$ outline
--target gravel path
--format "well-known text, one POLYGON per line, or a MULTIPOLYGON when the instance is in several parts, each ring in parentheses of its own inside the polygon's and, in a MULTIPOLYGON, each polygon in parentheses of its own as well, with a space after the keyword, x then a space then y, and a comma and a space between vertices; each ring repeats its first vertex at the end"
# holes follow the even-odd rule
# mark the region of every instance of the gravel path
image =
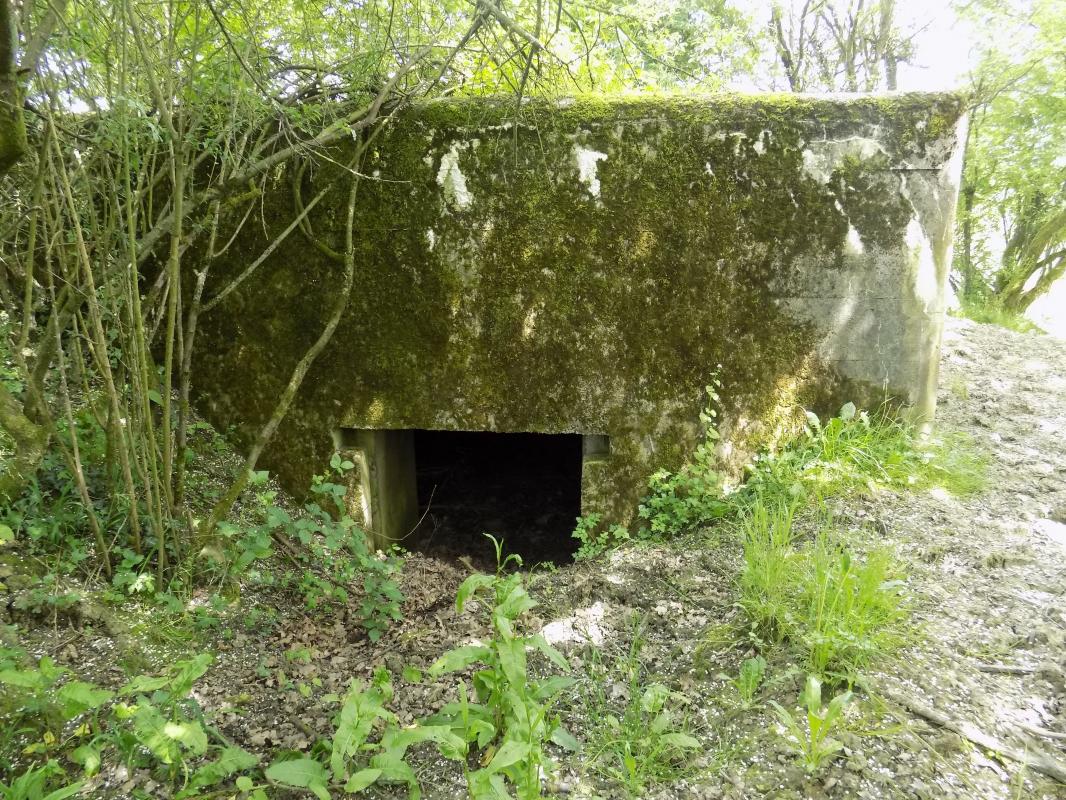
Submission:
MULTIPOLYGON (((590 602, 598 599, 605 651, 628 646, 623 621, 635 611, 649 619, 644 656, 650 675, 664 678, 690 696, 701 734, 718 747, 699 761, 708 771, 655 793, 662 798, 838 798, 975 799, 1066 798, 1066 785, 994 754, 928 718, 947 718, 974 738, 992 737, 1004 747, 1066 765, 1066 341, 949 318, 943 345, 937 432, 968 436, 989 461, 987 489, 959 499, 940 489, 834 501, 834 518, 859 548, 889 545, 905 567, 917 631, 916 642, 869 677, 858 718, 852 715, 843 756, 812 779, 803 773, 775 730, 777 722, 764 705, 739 715, 727 703, 731 688, 715 674, 734 674, 746 654, 727 644, 700 663, 698 642, 717 626, 743 624, 733 605, 736 557, 726 546, 708 553, 692 542, 612 554, 609 573, 565 580, 590 602)), ((767 675, 781 678, 765 695, 791 708, 802 676, 788 676, 788 663, 772 663, 767 675)), ((611 796, 600 787, 585 785, 579 770, 572 775, 576 796, 611 796)))

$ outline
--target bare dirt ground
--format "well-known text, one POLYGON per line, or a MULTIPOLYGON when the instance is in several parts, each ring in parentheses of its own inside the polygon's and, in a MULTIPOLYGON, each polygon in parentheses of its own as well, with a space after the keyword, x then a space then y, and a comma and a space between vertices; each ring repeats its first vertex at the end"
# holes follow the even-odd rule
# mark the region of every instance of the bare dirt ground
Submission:
MULTIPOLYGON (((753 708, 742 709, 723 674, 736 675, 741 661, 753 654, 736 601, 737 547, 727 532, 710 530, 663 545, 637 545, 568 568, 533 570, 530 589, 540 602, 530 622, 560 644, 579 680, 557 707, 565 724, 582 741, 603 721, 587 699, 595 671, 607 702, 621 715, 631 691, 621 667, 640 639, 637 661, 642 682, 660 681, 677 693, 670 703, 704 747, 672 770, 673 778, 628 794, 605 774, 598 753, 553 751, 561 766, 547 785, 548 796, 584 798, 857 798, 1066 799, 1066 784, 970 741, 985 735, 1024 756, 1066 765, 1066 341, 950 319, 943 346, 938 429, 968 434, 989 457, 990 485, 978 495, 958 499, 938 489, 836 502, 835 520, 853 536, 857 547, 889 545, 904 565, 916 632, 907 648, 871 673, 848 710, 841 757, 810 777, 786 744, 767 700, 793 708, 805 675, 781 653, 770 654, 765 687, 753 708)), ((445 649, 484 636, 488 630, 477 612, 457 615, 452 601, 469 565, 415 554, 404 565, 405 620, 373 644, 343 610, 324 621, 263 590, 246 591, 211 643, 217 660, 194 693, 208 717, 233 742, 269 760, 279 749, 306 753, 331 732, 336 696, 352 678, 367 679, 378 666, 390 669, 397 689, 394 708, 402 724, 425 716, 453 697, 455 681, 405 683, 404 667, 426 668, 445 649)), ((28 631, 23 646, 39 655, 47 652, 101 684, 123 680, 114 641, 90 626, 57 625, 28 631)), ((464 797, 460 769, 426 752, 414 756, 425 798, 464 797)), ((99 775, 89 797, 168 796, 148 773, 118 770, 99 775)), ((147 665, 184 645, 159 636, 140 648, 147 665)), ((405 797, 407 790, 371 789, 370 797, 405 797)))

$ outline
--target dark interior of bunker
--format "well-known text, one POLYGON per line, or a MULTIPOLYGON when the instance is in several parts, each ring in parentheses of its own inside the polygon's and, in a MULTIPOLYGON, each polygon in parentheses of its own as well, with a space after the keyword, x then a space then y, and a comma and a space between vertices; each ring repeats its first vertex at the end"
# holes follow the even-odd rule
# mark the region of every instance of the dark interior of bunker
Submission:
POLYGON ((465 558, 481 570, 493 571, 496 559, 493 543, 482 534, 489 533, 504 542, 504 552, 519 554, 527 568, 546 562, 561 564, 571 561, 578 544, 571 536, 581 505, 582 436, 574 434, 467 432, 417 430, 414 435, 419 515, 421 521, 407 546, 441 558, 465 558))

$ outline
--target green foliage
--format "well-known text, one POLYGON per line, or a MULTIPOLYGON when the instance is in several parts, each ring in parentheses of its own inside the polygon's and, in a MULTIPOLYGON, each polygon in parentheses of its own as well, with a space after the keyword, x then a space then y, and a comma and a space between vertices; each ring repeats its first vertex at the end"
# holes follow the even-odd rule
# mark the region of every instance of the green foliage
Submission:
MULTIPOLYGON (((21 726, 21 731, 35 741, 21 751, 24 756, 48 755, 63 749, 69 760, 81 766, 86 775, 95 775, 109 751, 118 755, 130 766, 160 768, 171 782, 182 776, 183 787, 176 797, 196 797, 202 789, 214 786, 234 774, 254 767, 259 759, 233 746, 212 747, 199 707, 189 696, 193 685, 206 671, 212 658, 206 653, 194 657, 177 661, 164 676, 137 675, 115 693, 81 680, 60 681, 68 672, 44 656, 34 668, 8 667, 0 671, 0 685, 4 688, 5 709, 13 698, 23 719, 32 721, 38 728, 21 726), (200 767, 189 775, 189 763, 200 761, 200 767), (78 723, 70 735, 69 723, 78 723), (210 753, 217 757, 203 761, 210 753)), ((49 778, 59 775, 51 761, 42 768, 28 770, 18 780, 35 792, 49 778)), ((33 794, 18 796, 39 797, 33 794)))
POLYGON ((87 558, 86 541, 86 514, 72 479, 63 464, 56 458, 46 456, 38 475, 29 484, 21 497, 0 511, 0 521, 13 532, 17 540, 24 543, 33 552, 57 556, 56 571, 68 572, 87 558))
POLYGON ((471 702, 465 681, 460 683, 460 702, 448 704, 429 721, 434 725, 445 725, 467 744, 476 744, 479 749, 492 748, 482 768, 467 773, 468 785, 474 800, 508 796, 507 783, 513 786, 520 800, 541 797, 541 777, 554 767, 543 748, 548 740, 564 745, 574 744, 551 710, 561 692, 574 684, 571 678, 559 676, 536 682, 528 676, 527 650, 539 652, 558 668, 569 672, 567 660, 540 635, 520 636, 517 624, 520 617, 537 605, 526 591, 522 573, 503 574, 510 561, 521 563, 515 554, 502 558, 502 544, 490 536, 496 547, 498 566, 497 575, 474 574, 464 581, 457 594, 456 609, 460 613, 475 600, 489 617, 493 637, 486 643, 456 648, 444 654, 430 667, 429 674, 434 677, 480 665, 471 678, 476 702, 471 702))
MULTIPOLYGON (((377 783, 406 783, 412 798, 420 796, 419 781, 405 754, 411 746, 431 742, 443 757, 463 763, 471 797, 480 800, 510 797, 508 786, 512 786, 522 800, 540 797, 541 778, 553 766, 544 751, 546 741, 577 747, 550 710, 560 694, 573 683, 569 678, 555 677, 536 682, 528 675, 526 649, 538 650, 559 668, 568 669, 567 661, 540 636, 522 636, 517 630, 520 617, 536 605, 525 590, 522 574, 503 575, 503 571, 517 556, 502 558, 501 545, 496 541, 499 571, 495 576, 476 574, 464 581, 457 594, 456 607, 460 613, 469 605, 483 606, 492 623, 493 637, 486 643, 455 648, 442 655, 429 669, 429 676, 436 677, 480 666, 472 675, 473 697, 465 680, 459 683, 459 701, 445 705, 437 714, 413 726, 401 728, 387 706, 394 696, 388 673, 380 669, 369 687, 355 681, 344 697, 330 745, 328 765, 314 758, 278 759, 264 772, 268 780, 277 785, 307 789, 322 799, 330 796, 331 789, 342 788, 347 793, 358 793, 377 783), (480 751, 480 768, 471 770, 468 764, 472 744, 480 751)), ((420 678, 416 670, 405 670, 405 677, 420 678)))
MULTIPOLYGON (((300 545, 297 555, 302 567, 296 583, 309 609, 347 602, 352 584, 361 586, 359 619, 371 640, 376 642, 392 623, 402 618, 401 608, 404 598, 395 578, 402 565, 397 555, 373 552, 369 546, 369 538, 350 515, 345 500, 347 486, 326 476, 316 476, 310 490, 312 497, 304 506, 303 514, 295 517, 274 502, 276 495, 273 491, 260 491, 256 499, 263 510, 264 521, 262 525, 243 531, 231 526, 220 528, 230 538, 232 552, 230 573, 235 576, 250 568, 253 563, 272 554, 274 536, 280 536, 300 545)), ((355 465, 334 453, 330 463, 334 478, 341 480, 355 465)), ((255 475, 252 485, 263 486, 268 474, 261 472, 255 475)))
POLYGON ((729 506, 723 501, 721 479, 716 468, 715 446, 719 438, 716 406, 720 400, 718 390, 722 387, 716 372, 707 388, 707 405, 699 416, 703 427, 703 440, 696 448, 690 461, 675 473, 659 469, 649 480, 649 493, 639 508, 639 516, 649 524, 652 533, 658 535, 675 534, 724 516, 729 506))
POLYGON ((21 667, 22 655, 8 650, 8 655, 0 664, 0 712, 5 719, 5 727, 20 734, 27 734, 35 738, 58 730, 67 719, 63 712, 63 708, 53 689, 67 671, 64 667, 58 666, 50 656, 43 656, 34 668, 21 667))
POLYGON ((80 782, 69 784, 49 792, 48 786, 52 779, 63 775, 63 771, 55 761, 50 761, 40 767, 31 768, 14 778, 9 785, 0 782, 0 796, 5 800, 62 800, 78 793, 84 785, 80 782))
POLYGON ((821 501, 836 496, 870 493, 882 489, 917 489, 940 487, 961 495, 978 491, 984 486, 985 459, 975 451, 971 442, 960 436, 923 438, 913 426, 895 416, 887 406, 871 415, 849 403, 823 426, 818 417, 808 411, 805 430, 778 451, 760 454, 751 466, 748 481, 728 499, 733 507, 742 511, 757 500, 769 505, 785 506, 804 500, 821 501))
POLYGON ((955 251, 955 266, 962 273, 964 307, 992 306, 990 323, 1017 320, 1032 303, 1066 275, 1066 186, 1061 149, 1050 144, 1066 138, 1066 73, 1061 44, 1066 35, 1066 4, 1061 0, 1030 0, 1017 7, 992 0, 977 0, 958 7, 977 33, 975 47, 979 60, 970 77, 973 103, 960 202, 958 246, 955 251))
POLYGON ((1020 313, 1004 308, 1002 303, 994 294, 973 290, 970 295, 962 297, 959 309, 954 313, 958 316, 972 320, 979 323, 991 324, 1021 333, 1040 332, 1039 328, 1020 313))
POLYGON ((729 681, 732 686, 736 689, 741 708, 746 709, 753 708, 756 695, 762 683, 767 664, 765 659, 761 656, 756 656, 745 660, 742 664, 737 677, 732 678, 725 674, 718 676, 729 681))
POLYGON ((898 567, 888 550, 876 549, 859 558, 834 537, 826 524, 812 542, 800 546, 793 527, 792 506, 767 506, 759 499, 742 518, 738 527, 744 552, 740 581, 741 603, 760 641, 787 642, 807 661, 809 669, 820 674, 829 673, 851 677, 873 658, 898 646, 903 641, 903 581, 897 577, 898 567))
POLYGON ((741 605, 761 636, 772 641, 782 640, 793 617, 794 594, 799 571, 798 556, 793 545, 792 506, 770 508, 758 500, 739 521, 739 532, 743 549, 743 564, 739 577, 741 605))
POLYGON ((906 616, 902 603, 905 584, 898 576, 899 567, 887 550, 877 549, 867 553, 861 560, 823 531, 805 553, 805 569, 798 587, 801 591, 799 610, 807 612, 800 618, 802 627, 790 633, 807 653, 809 668, 820 675, 835 672, 850 676, 876 656, 899 646, 903 640, 903 626, 906 616))
POLYGON ((614 784, 629 797, 643 797, 651 786, 679 779, 686 773, 692 752, 701 748, 700 742, 690 734, 687 718, 677 715, 675 709, 684 707, 688 699, 659 682, 647 682, 640 656, 644 640, 641 626, 637 624, 627 654, 614 663, 603 663, 598 649, 587 653, 588 676, 587 691, 583 692, 587 717, 591 723, 583 753, 583 761, 591 769, 614 784), (619 709, 613 698, 616 694, 624 698, 624 706, 619 709))
POLYGON ((578 518, 572 536, 580 542, 580 546, 574 555, 574 561, 582 561, 592 559, 631 540, 630 532, 625 526, 618 524, 609 525, 606 530, 598 531, 602 518, 601 514, 593 512, 578 518))
POLYGON ((845 710, 852 697, 850 690, 836 695, 827 706, 823 706, 821 681, 812 675, 807 678, 805 687, 800 696, 801 714, 800 719, 776 702, 770 701, 786 732, 787 741, 802 760, 807 772, 814 773, 841 750, 844 745, 830 736, 842 723, 845 710), (805 712, 805 724, 800 721, 805 712))

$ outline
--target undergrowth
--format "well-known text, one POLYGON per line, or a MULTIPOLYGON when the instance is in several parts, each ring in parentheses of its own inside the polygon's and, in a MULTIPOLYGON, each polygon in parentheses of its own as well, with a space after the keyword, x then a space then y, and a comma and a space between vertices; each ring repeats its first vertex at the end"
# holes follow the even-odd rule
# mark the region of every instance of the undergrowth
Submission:
MULTIPOLYGON (((47 656, 33 663, 19 648, 0 647, 0 717, 6 719, 5 750, 17 740, 20 772, 0 784, 0 797, 16 800, 58 800, 76 793, 106 765, 146 770, 176 798, 239 797, 264 800, 278 789, 306 790, 319 798, 355 795, 375 784, 406 784, 412 798, 420 795, 420 778, 408 760, 409 749, 425 743, 462 767, 471 800, 494 800, 507 797, 536 800, 555 766, 545 747, 550 742, 573 751, 579 744, 562 726, 555 707, 561 694, 575 682, 565 674, 533 678, 526 653, 534 651, 560 671, 570 671, 569 663, 542 636, 523 632, 526 615, 537 605, 526 590, 524 573, 507 569, 521 564, 516 555, 503 558, 497 542, 498 568, 496 575, 472 574, 457 591, 456 611, 475 609, 489 620, 491 633, 485 641, 447 651, 428 669, 431 679, 455 673, 458 701, 445 704, 435 715, 403 727, 389 708, 395 694, 389 672, 379 667, 369 685, 353 680, 343 698, 332 698, 339 705, 332 736, 316 743, 307 754, 283 750, 263 769, 259 757, 231 744, 205 717, 192 687, 206 672, 213 658, 206 653, 178 661, 161 675, 137 675, 115 691, 76 679, 47 656), (74 780, 60 759, 79 766, 82 780, 74 780)), ((286 654, 290 660, 305 661, 311 656, 297 648, 286 654)), ((421 681, 418 670, 404 669, 405 680, 421 681)), ((666 695, 647 706, 661 714, 666 695)))
POLYGON ((803 502, 816 504, 834 497, 868 494, 884 489, 915 490, 939 487, 958 495, 971 494, 983 488, 985 481, 985 460, 968 438, 957 434, 927 435, 885 406, 872 413, 858 410, 849 402, 838 414, 823 425, 817 416, 809 412, 804 430, 778 450, 759 454, 752 463, 747 480, 728 500, 733 510, 742 511, 756 501, 779 505, 803 502))
POLYGON ((994 296, 983 297, 977 296, 962 299, 959 308, 953 311, 953 315, 971 320, 980 323, 996 325, 1020 333, 1043 332, 1039 327, 1022 314, 1004 308, 994 296))
POLYGON ((587 651, 585 662, 589 680, 585 701, 585 715, 592 725, 586 730, 583 760, 588 768, 629 797, 642 797, 650 786, 675 781, 692 771, 692 754, 701 748, 700 742, 691 735, 688 715, 683 711, 688 699, 659 682, 648 680, 640 655, 645 642, 642 625, 637 623, 631 636, 629 649, 622 658, 605 660, 598 647, 587 651))
POLYGON ((827 523, 805 542, 795 532, 792 508, 770 508, 758 499, 737 525, 743 549, 743 564, 739 578, 740 602, 752 624, 752 633, 760 644, 787 644, 811 673, 851 680, 874 658, 891 651, 905 641, 906 619, 903 572, 888 549, 878 547, 860 555, 827 523))

